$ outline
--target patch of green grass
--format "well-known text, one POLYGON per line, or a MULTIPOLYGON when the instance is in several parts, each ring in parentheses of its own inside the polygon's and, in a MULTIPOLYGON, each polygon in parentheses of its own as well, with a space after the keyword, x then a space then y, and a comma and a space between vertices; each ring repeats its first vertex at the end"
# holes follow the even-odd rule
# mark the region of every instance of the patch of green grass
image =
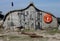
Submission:
POLYGON ((25 40, 31 40, 31 38, 27 36, 10 36, 10 40, 16 40, 14 41, 25 40))
POLYGON ((36 30, 25 29, 24 28, 24 32, 34 32, 36 30))
POLYGON ((21 38, 18 36, 10 36, 10 39, 21 38))
POLYGON ((47 32, 48 33, 52 35, 54 35, 56 33, 60 33, 60 32, 57 27, 55 28, 54 28, 46 30, 47 32))
POLYGON ((10 39, 12 41, 47 41, 49 39, 47 38, 33 38, 26 36, 19 36, 21 37, 15 36, 11 36, 10 39))

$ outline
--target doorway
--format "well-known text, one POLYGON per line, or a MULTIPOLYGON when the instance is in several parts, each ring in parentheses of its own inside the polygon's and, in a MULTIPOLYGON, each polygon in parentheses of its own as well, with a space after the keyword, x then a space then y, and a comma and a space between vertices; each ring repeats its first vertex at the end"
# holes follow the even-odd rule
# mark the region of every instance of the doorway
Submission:
POLYGON ((35 29, 42 29, 42 14, 41 13, 37 13, 37 16, 36 25, 35 29))

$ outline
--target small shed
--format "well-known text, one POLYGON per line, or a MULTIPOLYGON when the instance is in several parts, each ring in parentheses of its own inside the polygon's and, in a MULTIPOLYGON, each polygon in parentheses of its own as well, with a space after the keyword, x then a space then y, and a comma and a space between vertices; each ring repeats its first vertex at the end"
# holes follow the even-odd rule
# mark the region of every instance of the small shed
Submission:
POLYGON ((3 26, 6 28, 10 27, 11 28, 19 27, 22 26, 26 28, 27 29, 44 29, 50 27, 54 28, 52 27, 58 27, 58 25, 57 18, 52 14, 48 12, 41 10, 37 8, 36 7, 33 3, 30 3, 26 8, 18 10, 13 10, 8 12, 5 16, 3 22, 4 20, 4 22, 3 26), (12 24, 12 25, 11 26, 11 24, 12 24))

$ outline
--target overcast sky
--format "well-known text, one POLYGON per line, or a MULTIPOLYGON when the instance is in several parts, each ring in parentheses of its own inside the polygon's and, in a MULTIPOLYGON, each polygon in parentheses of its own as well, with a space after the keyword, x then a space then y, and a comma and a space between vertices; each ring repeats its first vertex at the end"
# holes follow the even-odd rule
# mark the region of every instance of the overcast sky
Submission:
POLYGON ((32 1, 36 7, 41 10, 52 13, 54 15, 57 17, 60 17, 60 0, 0 0, 0 11, 2 11, 4 15, 8 12, 12 10, 21 9, 27 7, 32 1), (12 8, 11 3, 12 1, 14 4, 14 6, 12 8))

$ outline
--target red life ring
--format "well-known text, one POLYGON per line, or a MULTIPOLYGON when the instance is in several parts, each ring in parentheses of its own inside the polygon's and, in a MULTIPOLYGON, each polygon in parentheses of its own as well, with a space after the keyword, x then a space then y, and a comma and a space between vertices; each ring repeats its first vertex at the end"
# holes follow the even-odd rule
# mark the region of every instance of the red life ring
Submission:
POLYGON ((44 22, 49 23, 53 22, 52 21, 52 16, 49 14, 45 14, 44 17, 44 22))

